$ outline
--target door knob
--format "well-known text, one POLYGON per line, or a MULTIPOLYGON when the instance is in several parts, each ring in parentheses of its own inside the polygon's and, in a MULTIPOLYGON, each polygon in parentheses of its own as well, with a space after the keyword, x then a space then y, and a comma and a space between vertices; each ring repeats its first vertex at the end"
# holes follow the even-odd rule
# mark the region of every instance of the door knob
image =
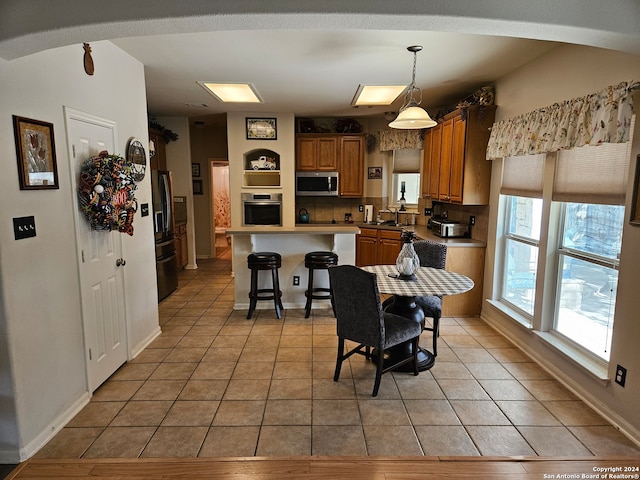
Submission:
POLYGON ((117 267, 121 266, 125 266, 126 265, 126 261, 124 259, 120 258, 116 260, 116 265, 117 267))

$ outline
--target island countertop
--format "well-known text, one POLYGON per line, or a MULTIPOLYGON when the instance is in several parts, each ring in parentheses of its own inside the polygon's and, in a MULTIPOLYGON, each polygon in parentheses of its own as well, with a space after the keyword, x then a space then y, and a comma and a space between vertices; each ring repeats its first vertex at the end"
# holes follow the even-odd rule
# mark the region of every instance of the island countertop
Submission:
POLYGON ((413 230, 418 238, 424 240, 428 240, 437 243, 444 244, 449 247, 486 248, 486 243, 482 241, 470 238, 445 238, 437 236, 429 229, 423 225, 402 226, 354 223, 355 224, 341 223, 318 223, 300 224, 290 227, 266 226, 251 226, 234 228, 226 231, 227 234, 314 234, 359 234, 363 228, 371 229, 395 230, 400 231, 406 229, 413 230))
POLYGON ((292 227, 270 226, 253 226, 239 227, 226 230, 226 233, 232 235, 240 235, 244 234, 248 235, 263 234, 302 234, 306 235, 313 234, 356 234, 360 233, 360 227, 354 224, 345 224, 317 223, 315 224, 299 224, 292 227))

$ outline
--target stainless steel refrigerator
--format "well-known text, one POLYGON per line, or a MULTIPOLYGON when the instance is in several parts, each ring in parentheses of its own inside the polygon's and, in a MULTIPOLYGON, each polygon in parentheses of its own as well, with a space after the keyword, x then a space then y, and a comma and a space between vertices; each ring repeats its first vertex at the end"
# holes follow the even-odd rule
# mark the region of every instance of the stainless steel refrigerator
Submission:
POLYGON ((152 191, 154 224, 158 298, 159 301, 165 298, 177 288, 178 282, 178 275, 177 260, 174 239, 173 196, 171 171, 152 171, 152 191))

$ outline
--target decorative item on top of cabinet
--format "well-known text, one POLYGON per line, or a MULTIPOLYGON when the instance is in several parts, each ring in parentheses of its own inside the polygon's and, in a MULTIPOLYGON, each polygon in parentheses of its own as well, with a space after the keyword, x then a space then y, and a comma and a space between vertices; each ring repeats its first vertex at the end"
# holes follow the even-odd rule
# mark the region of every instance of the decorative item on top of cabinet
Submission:
POLYGON ((422 187, 423 197, 441 201, 466 205, 488 205, 491 170, 491 162, 486 160, 486 149, 490 133, 489 129, 494 123, 496 106, 474 105, 457 110, 445 116, 444 121, 429 131, 426 136, 423 163, 424 180, 422 187))

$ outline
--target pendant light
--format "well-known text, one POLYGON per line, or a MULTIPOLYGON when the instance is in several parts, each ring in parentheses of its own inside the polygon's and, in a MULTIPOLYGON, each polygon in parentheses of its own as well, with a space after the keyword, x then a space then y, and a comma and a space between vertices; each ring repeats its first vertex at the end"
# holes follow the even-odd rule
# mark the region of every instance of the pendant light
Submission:
POLYGON ((424 47, 417 45, 407 47, 407 50, 414 54, 412 81, 405 95, 404 103, 396 119, 389 124, 389 127, 399 129, 421 129, 430 128, 438 124, 431 119, 428 113, 419 106, 422 100, 422 92, 420 88, 416 87, 415 80, 417 53, 424 47), (414 97, 414 91, 419 95, 417 101, 414 97))

